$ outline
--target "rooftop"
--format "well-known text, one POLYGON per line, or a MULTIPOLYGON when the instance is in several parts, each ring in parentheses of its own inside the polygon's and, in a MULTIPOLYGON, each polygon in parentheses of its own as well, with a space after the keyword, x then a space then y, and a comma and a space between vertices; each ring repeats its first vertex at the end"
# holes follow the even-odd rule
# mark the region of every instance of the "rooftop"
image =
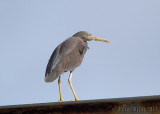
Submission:
POLYGON ((40 113, 47 114, 53 114, 51 113, 58 114, 64 113, 71 114, 69 113, 76 114, 90 114, 88 113, 101 114, 105 113, 114 114, 156 114, 160 114, 160 95, 156 96, 148 96, 134 97, 122 98, 104 99, 77 101, 56 102, 45 103, 33 104, 16 105, 4 106, 0 106, 0 113, 14 113, 18 114, 25 113, 29 114, 31 113, 35 113, 42 114, 40 113))

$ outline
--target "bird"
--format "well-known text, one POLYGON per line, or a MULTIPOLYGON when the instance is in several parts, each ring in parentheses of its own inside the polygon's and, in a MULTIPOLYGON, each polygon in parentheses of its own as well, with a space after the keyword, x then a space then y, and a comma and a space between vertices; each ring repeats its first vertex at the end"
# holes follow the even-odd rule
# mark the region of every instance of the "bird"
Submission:
POLYGON ((58 78, 58 82, 60 99, 59 102, 63 102, 62 98, 61 89, 61 77, 64 73, 69 71, 70 72, 69 76, 68 81, 69 84, 75 99, 74 101, 79 101, 78 97, 77 97, 75 92, 73 88, 71 80, 73 71, 78 67, 81 65, 83 59, 86 52, 88 48, 88 44, 87 41, 100 41, 108 43, 110 43, 112 42, 98 37, 96 37, 89 33, 85 31, 80 31, 76 33, 73 36, 68 38, 56 47, 56 48, 53 52, 49 60, 46 68, 45 77, 45 82, 52 82, 58 78))

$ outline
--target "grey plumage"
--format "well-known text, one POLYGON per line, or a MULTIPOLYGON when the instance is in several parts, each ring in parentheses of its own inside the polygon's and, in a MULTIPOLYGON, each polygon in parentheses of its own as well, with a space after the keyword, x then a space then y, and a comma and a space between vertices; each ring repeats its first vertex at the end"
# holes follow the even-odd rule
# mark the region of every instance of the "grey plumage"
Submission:
POLYGON ((47 82, 51 82, 58 78, 59 77, 58 81, 60 97, 60 102, 62 102, 61 87, 60 76, 65 72, 70 71, 70 73, 68 81, 74 96, 76 101, 78 101, 78 99, 73 88, 71 81, 72 73, 74 70, 76 68, 81 65, 83 59, 86 52, 88 48, 87 40, 88 41, 101 41, 111 43, 110 41, 102 39, 102 38, 95 37, 90 34, 89 33, 84 31, 79 31, 81 32, 78 32, 71 37, 67 39, 59 45, 56 48, 52 54, 49 60, 46 70, 45 77, 45 81, 47 82))
POLYGON ((58 78, 58 76, 61 76, 64 72, 71 71, 72 71, 80 65, 83 59, 83 58, 88 46, 87 47, 87 42, 82 39, 78 37, 70 37, 63 42, 56 48, 51 56, 46 69, 45 77, 45 81, 47 82, 51 82, 58 78))

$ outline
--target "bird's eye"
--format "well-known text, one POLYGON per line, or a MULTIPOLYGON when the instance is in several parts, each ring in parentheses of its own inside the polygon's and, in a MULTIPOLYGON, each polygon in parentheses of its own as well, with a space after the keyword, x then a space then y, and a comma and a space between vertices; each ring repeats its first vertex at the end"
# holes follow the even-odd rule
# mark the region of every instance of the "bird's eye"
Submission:
POLYGON ((88 37, 92 36, 90 35, 92 34, 87 34, 88 37))

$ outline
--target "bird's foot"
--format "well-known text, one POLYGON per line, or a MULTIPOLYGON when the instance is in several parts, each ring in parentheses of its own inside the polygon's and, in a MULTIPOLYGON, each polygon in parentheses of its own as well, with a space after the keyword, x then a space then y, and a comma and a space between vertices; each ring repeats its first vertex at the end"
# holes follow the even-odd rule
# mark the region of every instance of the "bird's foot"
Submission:
POLYGON ((80 101, 77 97, 75 100, 76 101, 80 101))
POLYGON ((71 101, 81 101, 77 98, 74 98, 76 99, 71 101))
POLYGON ((64 102, 62 99, 57 102, 64 102))

